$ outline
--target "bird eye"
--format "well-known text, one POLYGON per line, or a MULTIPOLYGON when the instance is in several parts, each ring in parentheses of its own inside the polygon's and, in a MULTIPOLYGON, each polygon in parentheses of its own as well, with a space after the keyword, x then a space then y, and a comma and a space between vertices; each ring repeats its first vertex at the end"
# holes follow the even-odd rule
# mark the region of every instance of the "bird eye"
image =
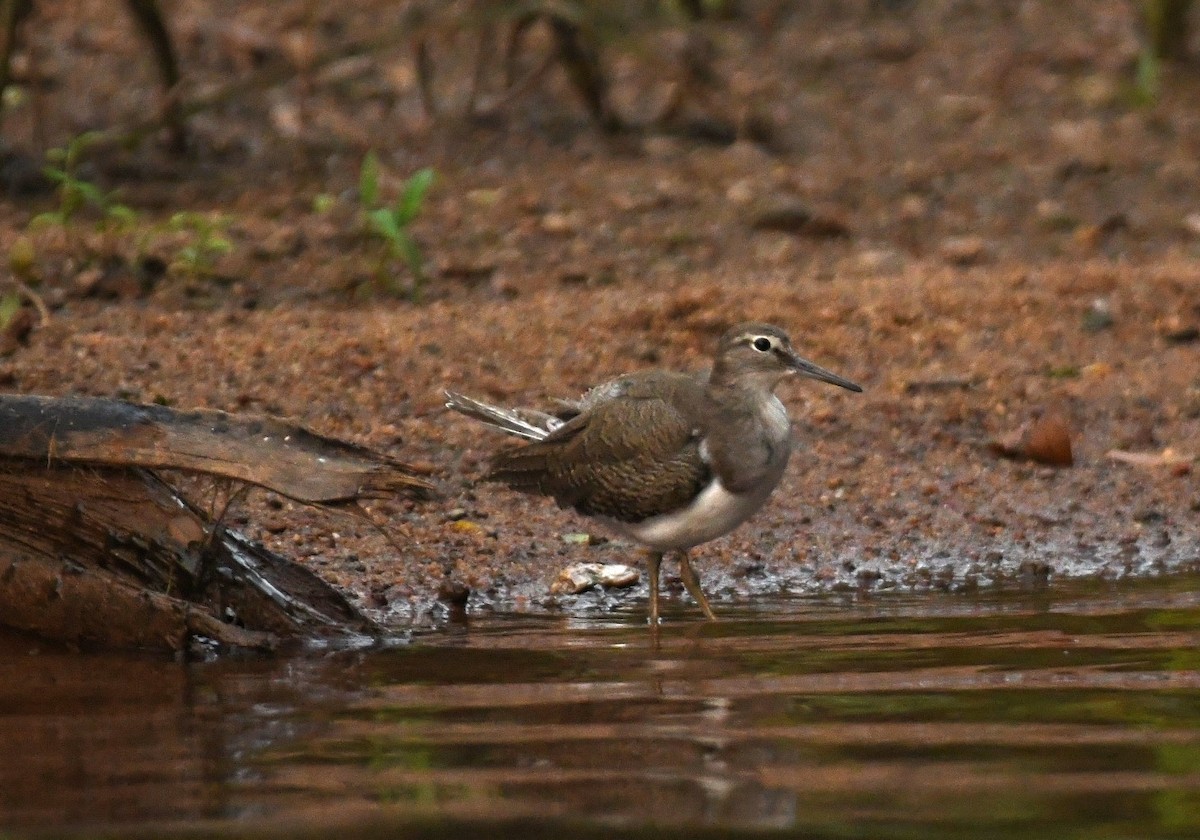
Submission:
POLYGON ((760 352, 767 352, 772 349, 772 343, 769 338, 759 336, 752 343, 753 348, 760 352))

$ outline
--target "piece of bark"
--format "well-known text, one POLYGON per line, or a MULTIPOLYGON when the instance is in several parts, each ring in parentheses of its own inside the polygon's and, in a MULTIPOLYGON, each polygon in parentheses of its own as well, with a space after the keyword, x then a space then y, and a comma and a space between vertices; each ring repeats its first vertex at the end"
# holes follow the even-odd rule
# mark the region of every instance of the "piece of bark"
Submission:
POLYGON ((33 557, 0 553, 0 607, 4 612, 4 626, 74 645, 181 651, 192 637, 201 636, 232 647, 271 650, 279 643, 279 637, 269 632, 246 629, 221 620, 203 608, 178 598, 146 590, 108 573, 69 566, 57 566, 33 557))
POLYGON ((241 481, 272 490, 300 502, 325 505, 403 494, 424 496, 433 486, 403 463, 360 446, 323 436, 274 418, 235 415, 215 410, 180 411, 166 407, 95 398, 57 398, 40 396, 0 395, 0 456, 35 459, 45 462, 181 470, 241 481))
POLYGON ((400 461, 269 418, 247 418, 215 411, 179 411, 107 400, 0 395, 0 625, 77 645, 182 651, 200 636, 224 646, 270 650, 287 638, 374 636, 382 631, 329 585, 303 567, 270 552, 216 522, 153 471, 171 469, 262 486, 301 501, 321 505, 344 504, 397 493, 424 495, 432 486, 400 461))
POLYGON ((151 471, 36 465, 24 460, 0 459, 0 625, 79 645, 182 651, 194 635, 204 636, 226 646, 271 649, 286 637, 373 634, 379 630, 334 590, 310 572, 208 519, 151 471))

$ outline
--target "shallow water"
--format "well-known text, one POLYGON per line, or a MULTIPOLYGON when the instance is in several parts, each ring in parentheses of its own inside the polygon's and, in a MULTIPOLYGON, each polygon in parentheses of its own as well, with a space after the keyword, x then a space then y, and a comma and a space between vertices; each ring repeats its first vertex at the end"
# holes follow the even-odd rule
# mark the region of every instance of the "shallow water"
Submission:
POLYGON ((488 837, 756 836, 774 829, 809 837, 1200 837, 1200 579, 1176 578, 1162 581, 1057 585, 1038 592, 761 600, 719 610, 723 621, 706 625, 684 604, 669 610, 656 647, 639 609, 593 617, 479 616, 387 649, 324 652, 268 661, 229 661, 183 666, 151 659, 59 654, 10 639, 0 653, 0 836, 48 831, 69 836, 156 836, 168 829, 190 836, 488 837))

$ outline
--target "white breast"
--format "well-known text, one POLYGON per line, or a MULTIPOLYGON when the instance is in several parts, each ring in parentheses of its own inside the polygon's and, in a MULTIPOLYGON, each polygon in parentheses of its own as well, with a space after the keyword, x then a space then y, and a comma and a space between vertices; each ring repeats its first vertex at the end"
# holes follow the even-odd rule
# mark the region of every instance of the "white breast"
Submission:
POLYGON ((782 442, 790 438, 791 424, 786 408, 776 395, 770 394, 762 408, 762 416, 769 435, 773 441, 782 442))
POLYGON ((767 488, 766 494, 734 494, 727 491, 718 480, 713 480, 687 508, 647 519, 639 523, 613 522, 613 526, 623 533, 652 549, 659 551, 690 548, 728 533, 745 521, 762 505, 763 500, 772 488, 767 488))
MULTIPOLYGON (((760 411, 765 435, 775 454, 757 481, 753 492, 736 494, 727 490, 715 477, 687 508, 650 518, 639 523, 611 522, 615 529, 656 551, 687 549, 729 533, 752 516, 763 504, 777 486, 786 466, 790 449, 790 421, 783 403, 773 395, 768 395, 760 411)), ((707 441, 701 441, 700 456, 708 463, 707 441)))

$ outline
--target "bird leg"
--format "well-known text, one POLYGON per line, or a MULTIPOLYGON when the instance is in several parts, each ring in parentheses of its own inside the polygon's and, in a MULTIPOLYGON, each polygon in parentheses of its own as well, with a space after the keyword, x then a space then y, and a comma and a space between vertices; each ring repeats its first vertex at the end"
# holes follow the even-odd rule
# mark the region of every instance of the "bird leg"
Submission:
POLYGON ((707 619, 715 620, 715 615, 709 604, 705 595, 702 590, 699 579, 691 566, 686 550, 679 551, 680 573, 684 586, 698 604, 707 619))
POLYGON ((658 599, 659 595, 659 578, 660 566, 663 556, 661 552, 651 552, 649 556, 649 568, 648 572, 649 582, 650 608, 649 622, 652 628, 657 629, 659 621, 658 599))

